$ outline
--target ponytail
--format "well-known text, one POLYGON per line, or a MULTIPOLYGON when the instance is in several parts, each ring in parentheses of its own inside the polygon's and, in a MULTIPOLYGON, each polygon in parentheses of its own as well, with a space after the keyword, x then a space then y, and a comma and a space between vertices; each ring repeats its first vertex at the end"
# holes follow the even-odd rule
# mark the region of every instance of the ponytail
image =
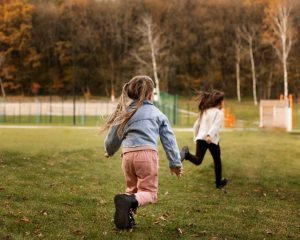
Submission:
POLYGON ((122 89, 122 92, 117 106, 114 112, 109 118, 101 131, 104 131, 112 127, 112 126, 119 125, 118 131, 117 132, 119 137, 123 136, 125 126, 130 119, 137 111, 142 105, 144 100, 148 98, 152 93, 154 88, 154 84, 151 78, 147 76, 137 76, 132 78, 129 82, 125 83, 122 89), (128 109, 127 101, 127 97, 128 97, 136 102, 136 104, 132 106, 128 109))

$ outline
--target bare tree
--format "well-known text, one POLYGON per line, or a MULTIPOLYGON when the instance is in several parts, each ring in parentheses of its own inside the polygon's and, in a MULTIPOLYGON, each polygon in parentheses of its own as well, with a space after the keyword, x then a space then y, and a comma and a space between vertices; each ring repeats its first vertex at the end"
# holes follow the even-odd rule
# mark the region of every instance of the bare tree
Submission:
POLYGON ((166 55, 166 41, 163 37, 161 32, 156 24, 152 20, 151 16, 145 15, 147 16, 142 17, 142 21, 140 25, 138 25, 136 30, 139 37, 141 37, 141 43, 140 47, 136 50, 132 51, 132 54, 138 62, 142 68, 151 69, 154 77, 156 87, 157 99, 159 102, 160 98, 160 93, 158 73, 159 69, 158 63, 158 59, 166 55))
POLYGON ((236 60, 236 82, 237 98, 238 102, 241 102, 241 98, 240 83, 240 69, 241 51, 241 40, 240 31, 238 30, 236 30, 236 40, 234 44, 235 48, 236 60))
POLYGON ((267 25, 269 26, 269 30, 268 39, 271 44, 275 50, 282 63, 284 80, 284 97, 287 98, 288 96, 288 58, 293 42, 295 35, 293 31, 292 12, 293 8, 296 7, 296 1, 292 0, 282 0, 278 1, 275 1, 271 3, 268 10, 267 25))
MULTIPOLYGON (((1 76, 0 77, 0 82, 1 90, 3 98, 4 99, 6 95, 5 96, 5 91, 1 76)), ((4 64, 5 57, 1 55, 0 56, 0 69, 1 69, 3 64, 4 64)))
POLYGON ((257 81, 256 76, 255 61, 254 57, 253 44, 256 34, 256 30, 255 27, 251 27, 247 26, 244 25, 239 31, 241 36, 247 44, 248 46, 249 55, 251 64, 252 80, 253 95, 254 105, 257 106, 257 94, 256 85, 257 81))

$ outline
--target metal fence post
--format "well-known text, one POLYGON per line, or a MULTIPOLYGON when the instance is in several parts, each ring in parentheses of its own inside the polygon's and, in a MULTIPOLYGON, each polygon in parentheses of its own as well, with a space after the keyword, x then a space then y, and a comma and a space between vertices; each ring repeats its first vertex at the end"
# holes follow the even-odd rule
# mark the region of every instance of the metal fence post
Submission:
POLYGON ((175 125, 177 122, 177 110, 176 112, 177 108, 177 95, 174 95, 173 100, 173 124, 175 125))

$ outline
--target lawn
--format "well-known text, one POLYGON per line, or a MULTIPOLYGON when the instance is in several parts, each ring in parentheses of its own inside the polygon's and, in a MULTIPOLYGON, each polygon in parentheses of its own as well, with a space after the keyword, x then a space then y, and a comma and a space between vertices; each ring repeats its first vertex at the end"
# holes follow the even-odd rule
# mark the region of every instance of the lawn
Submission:
MULTIPOLYGON (((114 194, 124 192, 124 183, 120 165, 120 153, 109 159, 103 158, 103 135, 99 135, 96 129, 55 128, 51 129, 0 129, 0 239, 178 239, 286 239, 300 239, 300 160, 300 135, 281 132, 237 131, 221 133, 221 143, 224 175, 230 180, 226 191, 215 190, 213 167, 211 158, 208 154, 202 165, 197 167, 184 161, 185 174, 180 180, 169 173, 168 163, 160 145, 159 202, 139 209, 136 218, 139 227, 132 232, 119 232, 114 229, 113 218, 114 209, 113 200, 114 194)), ((189 144, 191 149, 195 149, 189 132, 176 132, 179 145, 189 144)))

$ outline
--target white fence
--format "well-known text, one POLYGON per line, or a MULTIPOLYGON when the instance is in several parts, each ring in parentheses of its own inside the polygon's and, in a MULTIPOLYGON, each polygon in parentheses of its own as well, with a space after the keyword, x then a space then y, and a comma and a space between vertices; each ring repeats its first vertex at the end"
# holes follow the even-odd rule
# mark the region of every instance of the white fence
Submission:
MULTIPOLYGON (((9 116, 51 116, 73 116, 74 110, 74 105, 72 101, 52 102, 37 101, 33 102, 0 102, 0 115, 9 116)), ((75 101, 75 115, 78 116, 84 115, 85 116, 106 116, 111 114, 116 107, 116 103, 108 101, 105 102, 101 101, 75 101)))

